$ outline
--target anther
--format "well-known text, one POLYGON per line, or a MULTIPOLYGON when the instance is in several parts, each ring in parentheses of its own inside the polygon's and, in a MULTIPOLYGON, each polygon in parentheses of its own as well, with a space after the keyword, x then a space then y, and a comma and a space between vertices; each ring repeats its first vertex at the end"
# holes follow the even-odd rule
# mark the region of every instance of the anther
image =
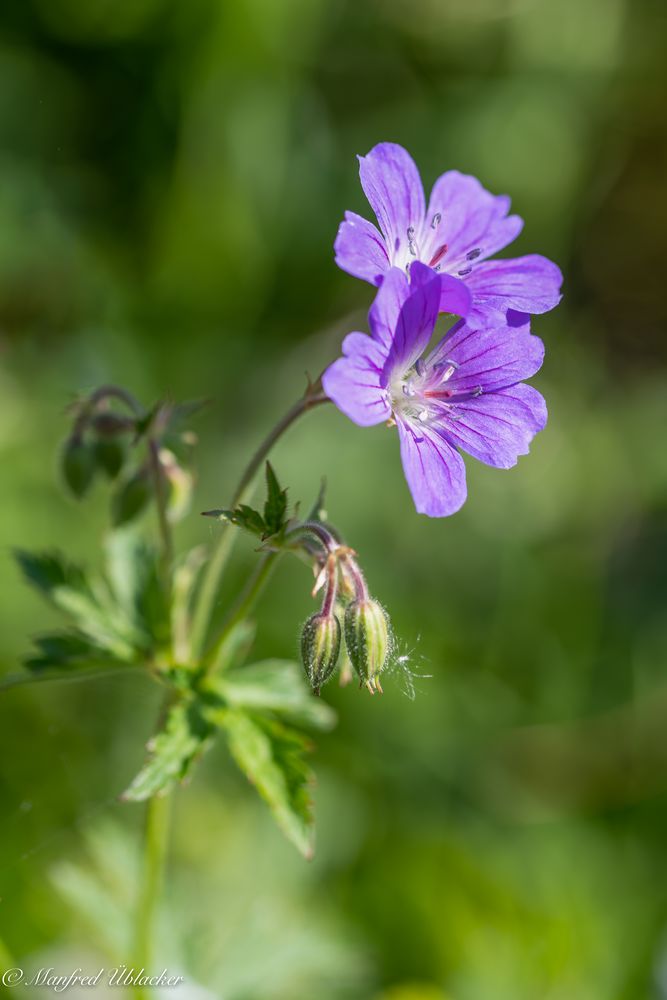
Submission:
POLYGON ((466 253, 466 258, 468 261, 472 261, 478 258, 481 254, 481 248, 476 248, 466 253))
POLYGON ((460 270, 456 273, 460 276, 463 277, 471 273, 472 269, 471 267, 467 267, 460 270))
POLYGON ((426 370, 426 365, 423 359, 419 358, 415 363, 415 370, 418 376, 423 376, 426 370))
POLYGON ((431 228, 436 229, 440 223, 442 217, 440 212, 434 214, 431 223, 431 228))

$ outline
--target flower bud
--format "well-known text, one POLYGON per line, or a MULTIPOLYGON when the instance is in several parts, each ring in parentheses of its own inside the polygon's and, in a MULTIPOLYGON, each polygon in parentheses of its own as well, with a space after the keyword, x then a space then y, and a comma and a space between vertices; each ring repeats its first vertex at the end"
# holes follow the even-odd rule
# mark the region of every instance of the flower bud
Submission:
POLYGON ((94 448, 77 434, 69 438, 65 445, 62 457, 62 474, 68 488, 77 499, 81 499, 89 489, 94 479, 96 467, 94 448))
POLYGON ((303 664, 310 683, 315 693, 319 694, 321 688, 331 676, 337 664, 341 642, 341 625, 336 615, 319 612, 311 616, 304 625, 301 636, 301 652, 303 664))
POLYGON ((132 520, 140 514, 151 500, 151 483, 149 471, 144 467, 142 467, 122 483, 112 498, 112 505, 111 514, 114 527, 118 527, 132 520))
POLYGON ((105 438, 107 437, 96 440, 94 449, 96 462, 104 471, 110 479, 115 479, 120 472, 125 461, 126 455, 126 449, 122 441, 115 438, 105 438))
POLYGON ((390 637, 388 621, 385 611, 378 602, 370 598, 359 598, 348 605, 345 615, 345 639, 348 655, 362 683, 366 685, 370 692, 382 691, 379 681, 379 676, 385 665, 390 648, 390 637))

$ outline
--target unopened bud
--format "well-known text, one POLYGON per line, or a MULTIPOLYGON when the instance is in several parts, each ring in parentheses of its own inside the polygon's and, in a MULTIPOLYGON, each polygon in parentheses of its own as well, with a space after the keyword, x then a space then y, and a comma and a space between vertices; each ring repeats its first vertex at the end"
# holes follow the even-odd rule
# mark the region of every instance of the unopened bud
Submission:
POLYGON ((370 598, 360 598, 349 604, 345 614, 345 639, 348 655, 362 683, 373 693, 377 690, 382 692, 379 676, 385 665, 390 648, 390 635, 388 621, 385 611, 378 602, 370 598))
POLYGON ((116 528, 132 520, 140 514, 148 504, 151 498, 151 482, 149 473, 146 468, 141 468, 122 483, 112 498, 112 522, 116 528))
POLYGON ((341 642, 341 625, 336 615, 319 612, 311 616, 304 625, 301 636, 301 653, 304 667, 310 683, 315 693, 319 694, 321 688, 331 676, 337 664, 341 642))
POLYGON ((94 479, 96 468, 96 460, 93 446, 78 435, 74 435, 66 442, 62 457, 62 473, 66 484, 72 493, 77 499, 81 499, 89 489, 94 479))
POLYGON ((96 462, 104 471, 110 479, 115 479, 120 472, 125 461, 126 454, 126 450, 122 441, 116 438, 105 438, 107 437, 96 440, 94 448, 96 462))

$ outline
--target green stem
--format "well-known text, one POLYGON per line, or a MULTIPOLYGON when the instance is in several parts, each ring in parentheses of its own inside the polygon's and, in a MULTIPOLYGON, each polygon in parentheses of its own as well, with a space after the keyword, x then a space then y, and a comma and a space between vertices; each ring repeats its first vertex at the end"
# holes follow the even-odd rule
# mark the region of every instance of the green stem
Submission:
MULTIPOLYGON (((255 568, 236 604, 224 622, 219 635, 216 637, 215 646, 218 647, 226 640, 233 628, 249 614, 265 586, 278 559, 282 552, 274 551, 266 554, 264 558, 255 568)), ((215 655, 211 660, 211 664, 215 663, 215 655)))
MULTIPOLYGON (((212 617, 216 602, 220 581, 234 543, 235 535, 228 530, 228 526, 223 526, 219 543, 210 560, 203 580, 193 620, 191 639, 192 654, 195 660, 199 659, 204 651, 212 617)), ((301 415, 318 405, 329 401, 328 397, 321 391, 321 381, 319 378, 273 428, 250 459, 235 490, 229 506, 233 508, 245 500, 257 472, 277 441, 301 415)))
MULTIPOLYGON (((154 957, 155 920, 162 887, 168 846, 170 811, 170 796, 152 796, 147 803, 145 826, 145 841, 143 864, 143 877, 138 904, 136 925, 135 962, 139 968, 143 967, 149 975, 154 957)), ((136 990, 137 996, 146 996, 146 991, 140 988, 136 990)))
POLYGON ((123 672, 123 668, 115 666, 106 668, 77 669, 75 673, 70 670, 61 671, 51 670, 46 671, 42 674, 9 674, 0 678, 0 692, 14 687, 39 683, 60 681, 75 682, 94 677, 109 676, 113 674, 117 675, 123 672))
POLYGON ((173 548, 171 530, 167 510, 168 499, 166 478, 163 471, 159 453, 159 446, 156 440, 152 438, 149 441, 149 455, 151 471, 155 493, 162 552, 162 577, 165 587, 169 587, 170 577, 173 560, 173 548))

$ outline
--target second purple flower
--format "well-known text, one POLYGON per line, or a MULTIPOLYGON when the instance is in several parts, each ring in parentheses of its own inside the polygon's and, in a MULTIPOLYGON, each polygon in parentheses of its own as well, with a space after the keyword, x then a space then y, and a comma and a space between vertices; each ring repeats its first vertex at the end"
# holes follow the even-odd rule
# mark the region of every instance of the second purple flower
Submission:
POLYGON ((410 282, 404 269, 391 268, 386 274, 369 314, 371 336, 357 332, 348 334, 343 343, 343 357, 332 364, 323 375, 323 388, 340 410, 361 427, 388 421, 398 427, 404 472, 418 512, 436 517, 453 514, 463 505, 467 495, 465 468, 459 449, 493 467, 510 468, 520 455, 527 453, 530 441, 546 425, 546 406, 542 395, 522 381, 539 371, 545 350, 540 339, 530 334, 528 323, 514 326, 502 322, 476 329, 461 321, 454 325, 431 352, 426 353, 440 311, 457 312, 457 290, 447 282, 443 288, 439 276, 431 268, 417 261, 410 267, 410 282))

